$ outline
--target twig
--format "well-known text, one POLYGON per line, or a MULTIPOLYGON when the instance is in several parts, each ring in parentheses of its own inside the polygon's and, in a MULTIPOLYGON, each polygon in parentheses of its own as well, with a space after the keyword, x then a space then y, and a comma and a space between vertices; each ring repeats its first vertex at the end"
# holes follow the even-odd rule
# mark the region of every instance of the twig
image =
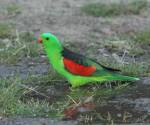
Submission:
POLYGON ((16 30, 16 42, 19 44, 21 44, 20 41, 19 33, 17 29, 16 30))
POLYGON ((123 55, 121 59, 122 64, 124 64, 124 58, 127 52, 125 49, 123 55))
POLYGON ((23 84, 19 85, 24 88, 32 91, 40 95, 49 99, 49 97, 44 94, 39 92, 34 89, 23 84))
POLYGON ((26 48, 26 45, 23 45, 23 46, 15 51, 15 53, 13 53, 13 57, 15 55, 23 49, 26 48))
POLYGON ((76 106, 80 105, 80 101, 78 104, 71 96, 67 95, 76 105, 76 106))

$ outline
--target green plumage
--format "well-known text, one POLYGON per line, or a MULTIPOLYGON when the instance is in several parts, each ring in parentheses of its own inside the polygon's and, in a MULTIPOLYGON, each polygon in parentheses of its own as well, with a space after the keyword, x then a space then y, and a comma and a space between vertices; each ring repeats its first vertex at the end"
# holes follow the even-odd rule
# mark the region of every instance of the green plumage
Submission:
MULTIPOLYGON (((49 60, 55 70, 62 75, 67 78, 70 83, 71 83, 72 87, 76 87, 84 85, 88 83, 92 83, 97 81, 101 82, 102 81, 108 81, 117 80, 121 81, 125 80, 126 81, 139 80, 139 78, 131 77, 122 75, 118 72, 119 70, 114 69, 106 67, 89 58, 86 57, 75 53, 70 51, 62 46, 60 42, 57 38, 57 37, 50 33, 43 33, 42 35, 41 33, 42 42, 46 52, 49 60), (87 66, 92 66, 96 67, 96 71, 92 74, 88 76, 83 76, 74 74, 68 71, 65 66, 63 60, 65 58, 69 59, 78 64, 86 67, 87 66)), ((72 68, 74 68, 73 66, 72 68)))

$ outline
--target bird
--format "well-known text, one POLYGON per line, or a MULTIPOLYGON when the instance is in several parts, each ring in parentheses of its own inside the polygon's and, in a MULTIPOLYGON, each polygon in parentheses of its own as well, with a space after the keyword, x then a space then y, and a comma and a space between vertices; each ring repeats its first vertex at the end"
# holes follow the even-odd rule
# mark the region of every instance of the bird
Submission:
POLYGON ((37 41, 40 43, 42 43, 43 47, 52 66, 57 72, 66 78, 73 88, 79 87, 87 84, 100 83, 104 82, 105 81, 134 81, 139 80, 139 78, 128 76, 123 75, 119 72, 122 72, 118 69, 107 67, 92 59, 88 57, 78 53, 74 52, 63 46, 59 39, 53 34, 49 32, 45 32, 47 33, 41 33, 40 36, 37 41))

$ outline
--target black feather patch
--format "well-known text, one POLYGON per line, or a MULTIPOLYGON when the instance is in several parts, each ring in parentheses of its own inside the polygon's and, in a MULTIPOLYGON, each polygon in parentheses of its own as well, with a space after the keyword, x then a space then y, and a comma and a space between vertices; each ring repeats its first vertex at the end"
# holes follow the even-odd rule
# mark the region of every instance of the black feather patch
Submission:
POLYGON ((111 71, 120 72, 121 70, 108 67, 105 66, 100 64, 103 68, 108 70, 111 71))
POLYGON ((70 59, 77 63, 81 65, 87 66, 91 66, 87 64, 89 63, 86 62, 86 57, 84 56, 71 51, 68 49, 64 47, 63 51, 62 52, 62 56, 66 58, 70 59))
POLYGON ((94 60, 91 59, 92 61, 96 63, 102 67, 107 70, 112 71, 120 72, 121 70, 108 67, 105 66, 99 63, 94 60))
POLYGON ((64 47, 62 52, 62 56, 66 58, 70 59, 77 63, 81 65, 88 66, 94 65, 92 64, 94 63, 102 67, 103 69, 114 72, 118 72, 121 70, 118 69, 110 68, 103 65, 99 63, 94 60, 82 55, 76 53, 71 51, 68 49, 64 47))

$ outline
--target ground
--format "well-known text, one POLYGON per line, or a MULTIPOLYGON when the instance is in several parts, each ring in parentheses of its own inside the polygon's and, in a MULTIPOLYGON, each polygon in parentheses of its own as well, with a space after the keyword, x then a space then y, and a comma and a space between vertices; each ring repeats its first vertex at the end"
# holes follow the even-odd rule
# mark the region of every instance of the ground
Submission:
POLYGON ((136 0, 92 0, 94 1, 86 0, 43 0, 34 0, 30 1, 24 0, 1 0, 0 9, 0 90, 0 115, 1 119, 0 124, 18 124, 29 124, 28 121, 34 124, 53 124, 53 119, 58 125, 86 123, 90 124, 107 123, 113 124, 114 123, 150 123, 150 35, 150 7, 149 0, 138 1, 137 3, 131 4, 136 0), (108 82, 101 84, 88 85, 74 90, 70 87, 68 82, 54 71, 51 67, 41 45, 38 45, 35 39, 41 32, 52 32, 58 37, 65 46, 77 52, 88 56, 107 66, 121 69, 124 74, 139 77, 141 81, 135 82, 108 82), (43 117, 42 122, 41 121, 40 117, 43 117), (15 116, 15 120, 11 118, 15 116), (32 117, 30 118, 24 118, 22 117, 32 117))

